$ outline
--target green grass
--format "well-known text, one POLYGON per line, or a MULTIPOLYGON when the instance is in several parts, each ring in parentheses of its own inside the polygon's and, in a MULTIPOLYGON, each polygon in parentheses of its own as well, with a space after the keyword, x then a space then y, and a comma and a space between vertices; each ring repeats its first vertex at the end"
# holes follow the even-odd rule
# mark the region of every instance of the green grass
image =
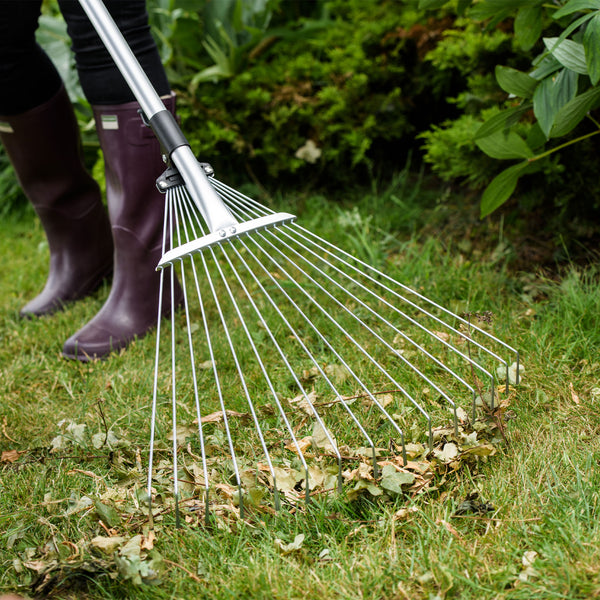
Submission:
MULTIPOLYGON (((136 509, 135 490, 145 487, 155 338, 153 334, 103 362, 84 365, 60 359, 62 342, 98 310, 109 291, 105 289, 49 319, 19 320, 18 309, 43 286, 47 257, 41 228, 29 217, 0 224, 0 248, 4 258, 0 281, 0 452, 22 451, 17 461, 0 463, 0 590, 31 594, 32 587, 62 598, 342 598, 346 599, 523 598, 591 598, 600 595, 599 441, 600 359, 600 290, 596 270, 567 272, 558 283, 536 274, 513 274, 494 255, 473 258, 434 236, 421 240, 415 233, 421 226, 412 207, 403 222, 392 189, 377 194, 378 212, 369 220, 374 194, 342 206, 315 197, 296 200, 305 226, 375 262, 387 272, 452 310, 494 313, 493 333, 520 350, 526 373, 504 414, 507 443, 497 442, 497 455, 447 472, 428 493, 385 501, 366 495, 357 498, 316 496, 310 507, 286 508, 279 514, 253 509, 240 521, 217 509, 210 528, 191 512, 181 529, 175 529, 169 494, 168 415, 159 418, 160 436, 156 485, 165 498, 158 498, 155 548, 165 560, 160 584, 138 586, 115 571, 113 556, 90 552, 87 545, 94 536, 108 535, 95 510, 86 504, 85 496, 119 508, 111 535, 148 534, 142 509, 136 509), (89 435, 53 453, 48 451, 57 435, 69 436, 59 424, 65 418, 86 426, 89 435), (458 506, 472 494, 494 506, 492 512, 456 514, 458 506), (124 446, 110 451, 89 436, 105 433, 107 427, 123 436, 124 446), (305 538, 297 551, 281 550, 301 533, 305 538), (521 560, 531 550, 538 555, 528 572, 521 560), (34 569, 54 565, 44 582, 34 569), (75 557, 77 548, 85 554, 85 565, 75 557)), ((217 425, 209 430, 222 463, 227 456, 217 425)), ((180 404, 182 422, 191 423, 195 411, 180 404)), ((233 425, 245 432, 252 447, 252 422, 233 425)), ((182 451, 182 457, 192 469, 191 456, 182 451)))

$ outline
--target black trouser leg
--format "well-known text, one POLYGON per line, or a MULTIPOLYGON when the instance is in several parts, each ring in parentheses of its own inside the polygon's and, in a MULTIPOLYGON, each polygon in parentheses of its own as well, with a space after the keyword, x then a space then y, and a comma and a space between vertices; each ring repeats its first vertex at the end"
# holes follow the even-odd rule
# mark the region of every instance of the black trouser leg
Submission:
MULTIPOLYGON (((72 40, 80 82, 87 99, 93 105, 113 105, 127 103, 133 101, 134 97, 98 35, 78 2, 74 0, 59 0, 60 7, 67 24, 68 32, 72 40)), ((106 0, 105 4, 155 89, 161 96, 170 93, 170 87, 155 43, 151 34, 144 0, 106 0)))

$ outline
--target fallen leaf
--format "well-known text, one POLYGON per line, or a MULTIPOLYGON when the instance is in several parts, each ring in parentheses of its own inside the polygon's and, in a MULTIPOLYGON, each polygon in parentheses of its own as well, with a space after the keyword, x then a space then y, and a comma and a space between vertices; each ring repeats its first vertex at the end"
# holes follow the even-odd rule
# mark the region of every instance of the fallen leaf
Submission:
POLYGON ((26 451, 10 450, 7 451, 3 451, 0 458, 0 462, 7 463, 13 463, 18 460, 19 456, 26 451))
POLYGON ((447 464, 453 461, 458 457, 459 451, 457 445, 451 442, 447 442, 444 446, 442 450, 434 449, 434 454, 436 458, 445 464, 447 464))
POLYGON ((126 542, 127 538, 120 536, 95 536, 90 542, 90 547, 94 548, 110 556, 126 542))
MULTIPOLYGON (((212 413, 201 418, 201 423, 215 423, 220 422, 224 420, 224 416, 223 411, 217 411, 212 413)), ((226 410, 225 414, 228 419, 233 418, 238 418, 245 419, 249 418, 248 413, 244 413, 238 412, 231 410, 226 410)), ((197 419, 192 423, 197 424, 197 419)))
POLYGON ((491 456, 495 454, 497 450, 492 444, 482 444, 477 446, 476 446, 465 449, 462 453, 462 456, 491 456))
POLYGON ((449 523, 446 521, 442 519, 438 519, 437 521, 436 519, 436 524, 441 525, 452 535, 455 537, 460 538, 462 537, 460 533, 449 523))
MULTIPOLYGON (((274 466, 273 470, 275 474, 276 485, 278 490, 285 493, 293 490, 298 482, 303 476, 297 471, 274 466)), ((273 479, 271 473, 269 478, 271 486, 273 484, 273 479)))
POLYGON ((94 500, 94 506, 99 517, 105 525, 112 528, 118 527, 121 523, 121 518, 119 514, 114 507, 108 505, 103 503, 98 500, 94 500))
POLYGON ((293 542, 285 544, 282 540, 278 538, 275 540, 275 544, 283 554, 289 554, 301 550, 303 542, 305 538, 304 534, 300 534, 295 537, 293 542))
POLYGON ((309 394, 302 394, 288 401, 291 405, 305 413, 310 416, 314 416, 315 412, 313 406, 317 399, 316 393, 313 389, 309 394))
POLYGON ((336 446, 337 446, 335 438, 328 433, 318 421, 313 425, 312 438, 312 442, 314 446, 327 452, 336 454, 336 446))
POLYGON ((402 486, 409 486, 413 484, 415 480, 415 475, 409 472, 399 471, 392 465, 387 465, 383 467, 382 472, 381 487, 387 492, 393 495, 400 495, 403 493, 402 486))
POLYGON ((517 362, 513 362, 507 369, 504 365, 499 366, 496 371, 499 381, 506 381, 508 374, 508 383, 511 385, 517 385, 517 376, 520 383, 525 372, 525 367, 521 364, 517 365, 517 362))
POLYGON ((579 405, 580 403, 580 399, 576 392, 575 393, 574 387, 572 382, 569 383, 569 388, 571 396, 572 401, 576 404, 579 405))
POLYGON ((312 446, 312 436, 308 436, 298 440, 296 445, 293 441, 286 445, 285 444, 285 448, 299 455, 298 449, 302 455, 312 446))
POLYGON ((324 371, 327 375, 333 382, 338 385, 342 383, 350 377, 350 373, 347 368, 342 365, 338 364, 332 364, 325 366, 324 371))
POLYGON ((522 570, 519 574, 518 579, 519 582, 525 582, 529 580, 529 578, 537 576, 537 573, 533 566, 539 554, 535 551, 526 551, 523 556, 521 561, 522 563, 522 570))
POLYGON ((415 513, 418 512, 418 508, 415 506, 411 506, 409 507, 404 507, 396 511, 392 517, 392 521, 402 521, 406 520, 415 513))

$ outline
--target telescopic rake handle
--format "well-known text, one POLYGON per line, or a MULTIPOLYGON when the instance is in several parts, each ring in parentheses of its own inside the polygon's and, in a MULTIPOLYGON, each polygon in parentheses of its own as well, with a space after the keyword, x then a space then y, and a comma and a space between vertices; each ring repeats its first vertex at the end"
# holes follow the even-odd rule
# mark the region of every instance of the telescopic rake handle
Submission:
POLYGON ((94 27, 140 106, 147 121, 172 162, 182 177, 193 200, 196 204, 211 232, 218 232, 237 226, 238 222, 216 193, 192 151, 190 146, 171 113, 166 108, 101 0, 78 0, 94 27))

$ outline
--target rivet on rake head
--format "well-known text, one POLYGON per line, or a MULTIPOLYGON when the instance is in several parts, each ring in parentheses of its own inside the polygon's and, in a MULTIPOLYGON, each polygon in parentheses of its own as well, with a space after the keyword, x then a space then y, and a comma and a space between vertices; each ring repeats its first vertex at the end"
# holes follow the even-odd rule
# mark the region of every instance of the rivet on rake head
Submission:
POLYGON ((224 229, 220 229, 218 233, 220 237, 225 237, 227 235, 225 230, 224 229))
POLYGON ((229 233, 231 234, 235 234, 236 232, 236 228, 233 226, 229 228, 229 233))

